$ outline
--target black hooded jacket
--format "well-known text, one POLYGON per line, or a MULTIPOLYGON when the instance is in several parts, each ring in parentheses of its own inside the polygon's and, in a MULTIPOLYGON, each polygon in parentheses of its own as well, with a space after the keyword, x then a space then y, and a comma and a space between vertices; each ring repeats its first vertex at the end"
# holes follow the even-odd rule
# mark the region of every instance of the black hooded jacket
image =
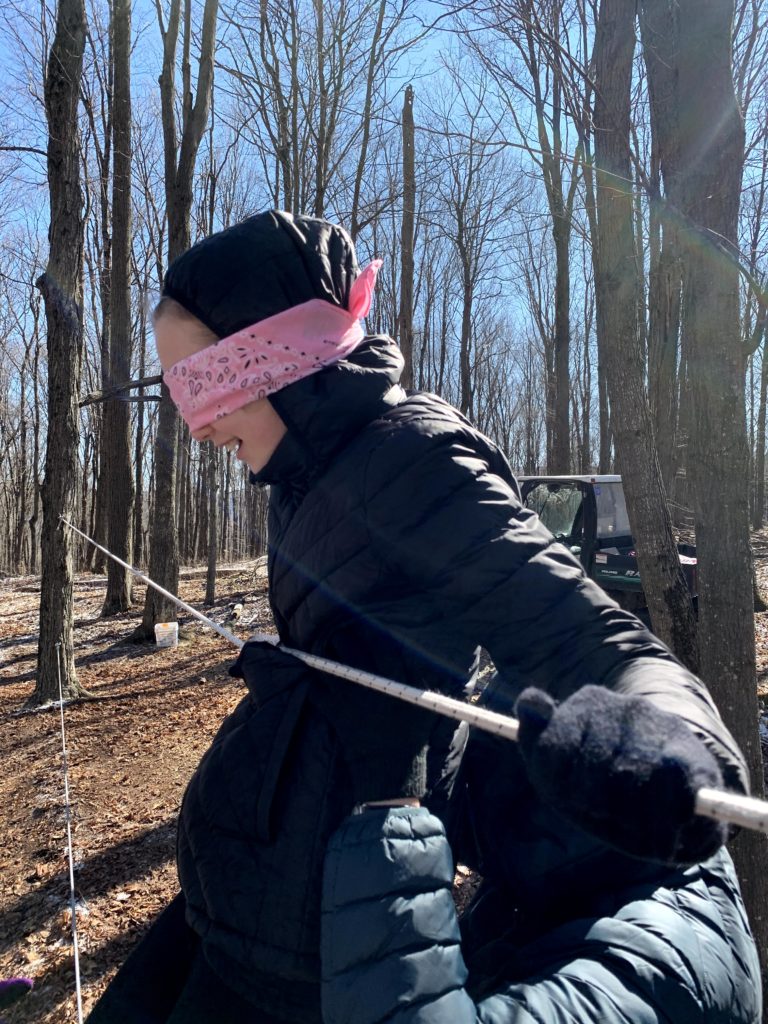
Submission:
MULTIPOLYGON (((717 756, 729 786, 745 789, 743 760, 701 684, 630 614, 616 607, 520 502, 516 484, 502 453, 452 408, 430 394, 406 395, 396 383, 402 360, 392 340, 374 336, 344 361, 271 396, 289 432, 258 479, 270 483, 269 573, 272 608, 283 643, 412 684, 459 695, 473 664, 478 643, 487 649, 514 692, 533 681, 561 700, 588 681, 646 697, 685 718, 717 756)), ((340 681, 320 686, 316 677, 299 666, 293 674, 249 678, 251 693, 224 726, 191 783, 180 815, 179 868, 192 926, 203 936, 209 961, 228 983, 268 1012, 288 1020, 319 1021, 319 963, 320 879, 325 843, 354 802, 333 709, 343 707, 353 721, 377 723, 370 756, 387 758, 387 699, 340 681)), ((524 816, 518 864, 502 866, 518 885, 535 882, 543 893, 550 884, 540 866, 557 864, 562 844, 554 832, 531 827, 533 798, 517 758, 506 765, 505 794, 519 785, 524 816)), ((471 846, 471 837, 457 833, 453 838, 462 853, 471 846)), ((493 814, 486 814, 483 826, 492 833, 493 814)))
MULTIPOLYGON (((700 682, 680 665, 659 641, 587 579, 579 562, 520 504, 518 487, 503 454, 451 407, 431 394, 406 395, 398 384, 403 359, 391 338, 369 336, 349 357, 269 397, 289 431, 255 482, 270 484, 269 581, 273 614, 283 643, 407 683, 460 696, 472 669, 478 644, 490 653, 512 696, 532 682, 561 700, 589 681, 644 697, 683 717, 716 755, 730 788, 746 789, 743 759, 700 682)), ((222 727, 188 787, 180 817, 178 862, 190 923, 202 938, 206 957, 225 982, 275 1018, 301 1022, 320 1022, 320 891, 323 860, 329 837, 352 808, 354 775, 397 760, 398 718, 390 698, 309 672, 302 665, 270 667, 261 651, 250 666, 248 645, 235 669, 246 678, 250 692, 222 727)), ((222 336, 279 310, 268 300, 271 288, 280 309, 320 294, 344 306, 356 267, 345 236, 321 222, 270 213, 235 236, 241 256, 212 275, 191 251, 170 269, 165 289, 222 336), (320 255, 305 270, 308 287, 296 283, 296 258, 308 237, 320 255), (266 274, 270 288, 247 288, 266 274)), ((564 849, 548 816, 545 828, 522 832, 518 865, 499 867, 518 886, 533 881, 537 864, 557 865, 564 849)), ((521 806, 521 828, 537 818, 519 758, 504 764, 505 807, 521 806)), ((454 842, 464 860, 483 855, 464 813, 455 815, 454 842)), ((488 848, 493 846, 493 806, 484 817, 488 848)), ((441 813, 452 819, 443 784, 441 813)), ((537 891, 546 894, 547 879, 539 877, 537 891)), ((201 244, 220 245, 225 232, 201 244)))

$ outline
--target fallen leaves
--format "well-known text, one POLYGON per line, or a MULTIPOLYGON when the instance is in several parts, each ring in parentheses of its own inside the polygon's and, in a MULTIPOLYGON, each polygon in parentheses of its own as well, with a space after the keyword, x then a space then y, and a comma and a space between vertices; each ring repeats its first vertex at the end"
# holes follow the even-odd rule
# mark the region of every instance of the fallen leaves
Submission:
MULTIPOLYGON (((221 637, 192 622, 178 648, 161 650, 133 645, 128 639, 141 613, 144 588, 136 587, 134 612, 106 620, 99 619, 105 584, 104 577, 78 576, 75 595, 75 646, 78 675, 95 699, 66 707, 79 949, 85 1014, 151 921, 178 891, 175 863, 175 820, 186 783, 222 720, 242 697, 241 683, 226 674, 235 653, 221 637)), ((34 688, 38 586, 34 579, 0 581, 0 722, 3 762, 0 783, 4 835, 0 850, 0 976, 33 975, 36 989, 6 1013, 8 1024, 69 1024, 76 1015, 58 710, 15 717, 34 688)), ((248 596, 235 627, 245 636, 256 629, 270 630, 263 566, 242 565, 221 574, 222 590, 212 616, 221 621, 233 597, 248 596)), ((768 612, 756 616, 761 694, 768 694, 768 612)), ((202 606, 205 570, 184 571, 180 596, 202 606)), ((462 868, 457 873, 455 893, 459 907, 468 903, 480 880, 462 868)), ((766 562, 758 564, 758 580, 768 593, 766 562)))
MULTIPOLYGON (((95 698, 65 708, 77 902, 77 926, 84 1008, 86 1013, 147 926, 178 890, 175 863, 175 820, 186 783, 220 723, 242 696, 241 684, 225 673, 235 654, 219 636, 192 623, 184 629, 189 638, 174 649, 158 650, 128 642, 143 605, 143 588, 136 587, 134 612, 105 620, 99 618, 106 578, 78 575, 75 592, 75 648, 78 677, 95 698)), ((4 839, 0 852, 0 978, 23 974, 35 977, 35 990, 5 1014, 8 1024, 67 1024, 76 1018, 71 914, 58 708, 36 715, 10 716, 22 709, 34 686, 38 584, 33 579, 0 582, 0 725, 4 766, 0 778, 4 839)), ((259 628, 270 629, 262 567, 242 564, 221 575, 223 590, 213 616, 222 618, 234 596, 247 594, 244 621, 259 613, 259 628)), ((202 606, 205 569, 183 571, 180 597, 202 606)))

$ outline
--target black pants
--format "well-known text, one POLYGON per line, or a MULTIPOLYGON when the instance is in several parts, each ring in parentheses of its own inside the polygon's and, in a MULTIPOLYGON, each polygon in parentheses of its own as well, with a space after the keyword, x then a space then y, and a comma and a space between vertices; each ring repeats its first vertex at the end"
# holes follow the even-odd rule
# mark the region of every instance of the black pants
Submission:
POLYGON ((206 962, 197 935, 186 925, 184 899, 180 893, 157 918, 144 938, 130 955, 88 1017, 87 1024, 291 1024, 265 1015, 224 985, 206 962))

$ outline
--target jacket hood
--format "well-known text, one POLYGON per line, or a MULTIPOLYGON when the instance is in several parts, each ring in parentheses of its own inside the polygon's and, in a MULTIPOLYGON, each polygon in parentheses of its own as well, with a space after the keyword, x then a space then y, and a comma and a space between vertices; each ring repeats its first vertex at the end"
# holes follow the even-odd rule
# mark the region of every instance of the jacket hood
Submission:
POLYGON ((252 483, 266 484, 310 482, 320 474, 336 452, 345 446, 363 426, 403 400, 404 393, 398 385, 404 364, 400 349, 388 335, 367 336, 360 345, 344 359, 269 396, 268 400, 286 425, 287 433, 264 468, 250 477, 252 483))
POLYGON ((174 299, 201 321, 221 339, 287 309, 316 298, 347 309, 351 286, 359 272, 353 244, 345 229, 323 220, 276 211, 266 211, 203 239, 172 262, 165 276, 162 294, 174 299))

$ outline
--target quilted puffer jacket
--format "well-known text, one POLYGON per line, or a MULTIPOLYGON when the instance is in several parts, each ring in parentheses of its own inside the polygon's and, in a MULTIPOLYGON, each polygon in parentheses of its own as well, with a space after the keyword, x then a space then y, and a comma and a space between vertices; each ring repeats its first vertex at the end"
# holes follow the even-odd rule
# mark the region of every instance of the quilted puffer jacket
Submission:
MULTIPOLYGON (((326 863, 323 899, 323 1021, 328 1024, 618 1024, 759 1024, 761 1017, 760 973, 729 854, 723 849, 705 863, 682 871, 629 865, 619 889, 608 886, 577 914, 567 896, 559 903, 543 894, 539 906, 522 913, 516 906, 517 891, 488 885, 460 930, 452 899, 453 859, 440 821, 423 808, 369 810, 348 819, 332 838, 326 863)), ((509 826, 499 813, 494 821, 501 840, 509 826)))
MULTIPOLYGON (((256 482, 270 484, 269 579, 272 610, 283 643, 415 685, 461 696, 481 644, 513 687, 533 682, 560 700, 589 681, 648 698, 683 717, 716 755, 730 787, 745 788, 744 763, 705 690, 634 617, 619 608, 583 574, 582 567, 520 503, 516 482, 502 453, 452 408, 431 394, 406 395, 398 385, 403 360, 391 338, 371 337, 344 360, 269 397, 289 431, 256 482)), ((326 841, 353 807, 352 785, 331 704, 387 733, 389 699, 340 681, 321 685, 299 671, 291 680, 263 668, 249 672, 247 645, 237 669, 246 679, 250 692, 222 729, 189 785, 180 817, 178 863, 191 926, 202 937, 207 959, 228 985, 277 1018, 311 1022, 320 1020, 320 893, 326 841)))

